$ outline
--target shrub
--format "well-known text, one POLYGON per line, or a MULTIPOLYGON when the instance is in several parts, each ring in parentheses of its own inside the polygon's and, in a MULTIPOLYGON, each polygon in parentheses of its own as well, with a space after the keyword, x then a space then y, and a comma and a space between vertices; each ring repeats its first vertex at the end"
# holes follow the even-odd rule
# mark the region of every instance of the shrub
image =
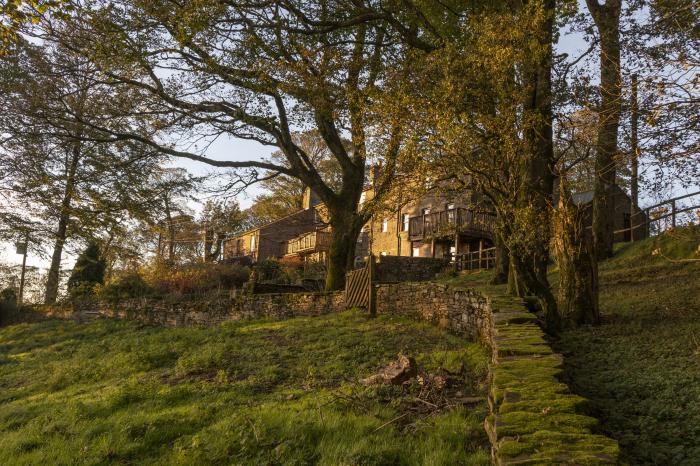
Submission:
POLYGON ((112 280, 102 287, 99 294, 102 299, 114 303, 124 300, 133 298, 144 297, 151 295, 153 291, 140 274, 136 272, 131 272, 120 276, 112 280))
POLYGON ((258 262, 255 268, 258 273, 258 281, 276 281, 280 272, 280 263, 273 259, 265 259, 258 262))
POLYGON ((67 284, 68 291, 71 298, 84 297, 94 294, 94 285, 104 283, 105 262, 101 254, 99 246, 96 242, 90 242, 85 250, 79 255, 67 284))
POLYGON ((79 282, 74 284, 68 289, 69 293, 69 299, 74 302, 79 301, 92 300, 97 296, 100 285, 99 283, 89 282, 79 282))
POLYGON ((151 271, 148 281, 153 288, 160 294, 190 294, 201 293, 213 290, 239 288, 247 281, 250 275, 250 268, 236 264, 208 263, 200 263, 176 268, 159 267, 151 271))
POLYGON ((2 324, 13 314, 17 311, 17 296, 15 290, 12 288, 7 288, 0 291, 0 324, 2 324))

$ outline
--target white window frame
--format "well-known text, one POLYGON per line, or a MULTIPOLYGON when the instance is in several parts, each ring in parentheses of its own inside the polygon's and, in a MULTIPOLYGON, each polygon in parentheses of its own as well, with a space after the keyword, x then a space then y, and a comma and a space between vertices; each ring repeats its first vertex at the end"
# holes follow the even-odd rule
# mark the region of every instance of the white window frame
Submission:
POLYGON ((381 226, 381 232, 386 233, 384 232, 388 232, 388 219, 384 218, 382 221, 381 226))
POLYGON ((257 235, 252 235, 251 237, 250 246, 251 252, 253 252, 257 250, 257 235))
POLYGON ((409 214, 404 213, 403 215, 402 213, 402 219, 403 231, 407 232, 409 229, 409 225, 410 219, 409 214))

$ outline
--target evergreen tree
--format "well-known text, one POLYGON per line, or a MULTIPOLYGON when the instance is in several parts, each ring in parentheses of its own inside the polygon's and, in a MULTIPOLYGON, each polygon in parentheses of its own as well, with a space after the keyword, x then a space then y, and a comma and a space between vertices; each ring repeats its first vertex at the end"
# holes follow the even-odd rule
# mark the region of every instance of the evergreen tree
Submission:
POLYGON ((103 284, 106 264, 100 250, 99 244, 95 241, 91 241, 85 250, 81 253, 77 259, 71 275, 67 283, 69 293, 72 294, 76 288, 82 285, 86 285, 103 284))

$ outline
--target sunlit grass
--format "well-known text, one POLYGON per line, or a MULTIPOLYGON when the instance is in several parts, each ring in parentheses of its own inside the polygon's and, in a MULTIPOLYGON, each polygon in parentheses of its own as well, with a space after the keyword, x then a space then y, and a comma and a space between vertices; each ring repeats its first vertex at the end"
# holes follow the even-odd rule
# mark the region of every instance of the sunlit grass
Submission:
POLYGON ((425 369, 466 367, 464 390, 476 394, 482 392, 487 360, 485 348, 445 334, 431 326, 385 315, 372 321, 355 311, 340 314, 278 322, 268 321, 227 323, 213 328, 155 328, 122 321, 100 321, 81 325, 59 320, 0 328, 0 464, 257 464, 394 465, 489 464, 489 455, 482 423, 487 409, 484 404, 440 412, 427 417, 415 416, 380 427, 402 413, 401 399, 410 395, 395 387, 363 387, 356 382, 391 360, 401 351, 414 356, 425 369), (352 404, 339 395, 355 400, 352 404))

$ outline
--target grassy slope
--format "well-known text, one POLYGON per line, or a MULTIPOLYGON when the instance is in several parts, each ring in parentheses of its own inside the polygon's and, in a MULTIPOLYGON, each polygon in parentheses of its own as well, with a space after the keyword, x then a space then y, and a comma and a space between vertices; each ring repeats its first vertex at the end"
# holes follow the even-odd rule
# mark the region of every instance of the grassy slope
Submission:
MULTIPOLYGON (((565 332, 555 347, 565 355, 565 379, 575 392, 590 399, 590 412, 601 420, 603 432, 617 439, 620 443, 623 460, 632 464, 687 465, 700 465, 700 262, 673 262, 668 259, 700 259, 700 228, 679 230, 640 242, 619 245, 615 257, 600 264, 601 304, 604 324, 597 327, 586 327, 565 332), (651 253, 659 247, 665 258, 651 253)), ((454 284, 502 291, 503 287, 486 286, 490 272, 479 272, 447 280, 454 284)), ((555 269, 550 277, 555 287, 559 277, 555 269)))
POLYGON ((371 322, 352 310, 338 315, 282 321, 238 322, 207 329, 142 327, 132 322, 100 321, 82 325, 58 321, 18 325, 0 329, 0 464, 285 464, 372 464, 488 464, 489 458, 482 422, 487 410, 483 403, 469 411, 461 408, 424 418, 410 416, 382 427, 403 412, 399 403, 409 395, 394 387, 362 387, 355 382, 394 358, 399 350, 416 357, 426 369, 466 367, 465 394, 480 392, 487 359, 484 348, 444 334, 430 326, 392 317, 381 317, 371 322))
POLYGON ((700 231, 696 231, 681 230, 642 242, 621 246, 614 258, 601 264, 601 310, 605 318, 604 325, 565 332, 558 348, 565 353, 566 377, 576 392, 590 399, 592 412, 603 421, 603 430, 619 440, 624 459, 632 464, 700 464, 700 262, 671 262, 663 257, 651 255, 658 247, 670 259, 700 258, 696 251, 700 242, 700 231))

